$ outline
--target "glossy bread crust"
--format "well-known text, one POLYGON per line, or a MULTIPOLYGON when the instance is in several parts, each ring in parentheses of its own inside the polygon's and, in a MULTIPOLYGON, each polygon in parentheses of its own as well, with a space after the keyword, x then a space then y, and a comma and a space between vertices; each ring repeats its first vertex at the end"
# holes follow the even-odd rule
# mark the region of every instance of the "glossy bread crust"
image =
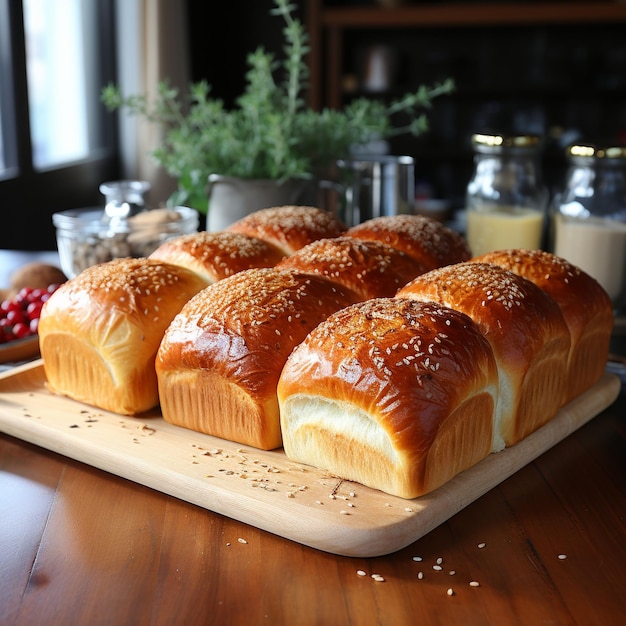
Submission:
POLYGON ((572 399, 586 390, 599 380, 605 369, 614 322, 613 308, 609 295, 597 281, 588 274, 564 259, 546 251, 510 249, 490 252, 471 260, 478 262, 492 263, 509 270, 533 282, 551 297, 559 306, 569 330, 571 342, 570 352, 568 360, 568 399, 572 399))
POLYGON ((55 392, 85 403, 121 414, 134 415, 159 405, 154 360, 163 335, 170 322, 188 300, 208 284, 204 279, 184 268, 143 258, 139 259, 119 259, 88 268, 55 291, 43 307, 39 325, 40 347, 49 388, 55 392))
POLYGON ((471 256, 469 248, 465 240, 460 234, 429 217, 417 215, 397 215, 374 218, 352 227, 346 232, 346 236, 367 240, 373 240, 380 241, 406 253, 414 258, 428 270, 452 264, 469 260, 471 256))
POLYGON ((344 233, 346 228, 331 212, 311 206, 287 205, 286 206, 274 207, 259 210, 239 220, 227 228, 228 231, 241 233, 268 241, 280 249, 285 255, 289 255, 318 239, 336 237, 344 233))
POLYGON ((499 368, 500 388, 498 411, 499 430, 505 445, 512 446, 552 418, 567 398, 567 361, 570 345, 569 333, 559 306, 542 290, 529 280, 493 264, 466 262, 430 271, 412 281, 399 291, 396 297, 440 302, 471 317, 491 344, 499 368))
POLYGON ((463 314, 438 304, 387 298, 366 301, 337 312, 315 328, 289 358, 280 378, 278 389, 285 452, 289 458, 323 468, 335 474, 405 498, 413 498, 433 490, 489 454, 491 450, 498 382, 496 365, 490 346, 471 319, 463 314))
POLYGON ((405 253, 381 242, 360 240, 349 237, 338 237, 318 240, 306 246, 280 262, 277 267, 297 270, 322 276, 357 292, 363 300, 371 298, 392 296, 403 286, 412 279, 426 271, 423 265, 405 253))
POLYGON ((359 300, 354 293, 323 278, 292 271, 268 268, 247 270, 213 284, 192 299, 175 318, 166 333, 157 356, 156 364, 163 417, 168 422, 263 449, 271 449, 281 446, 276 387, 281 370, 292 349, 303 340, 307 333, 332 313, 359 300))
POLYGON ((211 283, 247 269, 262 267, 273 267, 286 255, 273 245, 260 239, 239 233, 225 231, 213 232, 203 231, 180 236, 162 243, 150 256, 149 258, 179 265, 195 272, 211 283))

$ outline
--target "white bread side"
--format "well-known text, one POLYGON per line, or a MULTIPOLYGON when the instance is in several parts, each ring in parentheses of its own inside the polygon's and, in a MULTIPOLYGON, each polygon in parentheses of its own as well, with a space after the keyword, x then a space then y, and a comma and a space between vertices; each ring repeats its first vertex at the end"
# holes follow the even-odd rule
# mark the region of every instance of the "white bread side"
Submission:
POLYGON ((325 469, 334 474, 404 498, 415 498, 436 488, 491 453, 494 427, 494 412, 498 390, 497 370, 492 350, 480 331, 467 316, 436 303, 422 303, 406 299, 381 298, 369 300, 346 308, 332 315, 313 330, 289 357, 278 382, 278 396, 285 453, 290 459, 325 469))
POLYGON ((175 318, 165 334, 156 359, 156 365, 163 418, 170 423, 262 449, 274 449, 282 444, 275 388, 282 368, 293 348, 303 340, 306 334, 333 312, 357 301, 356 294, 321 277, 276 268, 249 269, 212 284, 189 301, 175 318))
POLYGON ((88 268, 55 291, 43 307, 39 325, 40 350, 49 387, 52 391, 91 405, 121 414, 134 415, 158 406, 157 380, 154 364, 156 353, 166 328, 187 301, 208 284, 194 272, 177 266, 141 258, 137 259, 119 259, 88 268))
POLYGON ((564 259, 546 251, 512 249, 490 252, 471 260, 478 262, 492 263, 509 270, 533 282, 551 297, 559 306, 569 330, 571 343, 567 367, 568 389, 566 401, 570 400, 584 392, 599 380, 605 369, 614 322, 613 306, 608 294, 594 278, 564 259))
POLYGON ((493 264, 465 262, 430 271, 416 278, 400 290, 396 297, 438 302, 466 314, 474 321, 491 344, 498 367, 500 392, 497 411, 498 427, 504 445, 512 446, 551 419, 567 399, 567 362, 570 346, 570 335, 557 303, 531 281, 493 264))

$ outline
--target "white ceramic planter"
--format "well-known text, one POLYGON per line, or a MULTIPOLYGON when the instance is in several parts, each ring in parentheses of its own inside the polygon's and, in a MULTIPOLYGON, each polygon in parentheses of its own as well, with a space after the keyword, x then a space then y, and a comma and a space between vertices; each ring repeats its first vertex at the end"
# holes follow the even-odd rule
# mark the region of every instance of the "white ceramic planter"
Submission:
POLYGON ((236 221, 255 211, 275 206, 298 204, 299 200, 307 186, 307 180, 294 180, 281 183, 272 180, 256 179, 243 179, 215 174, 210 174, 208 184, 208 193, 209 203, 206 227, 207 231, 212 232, 223 230, 236 221))

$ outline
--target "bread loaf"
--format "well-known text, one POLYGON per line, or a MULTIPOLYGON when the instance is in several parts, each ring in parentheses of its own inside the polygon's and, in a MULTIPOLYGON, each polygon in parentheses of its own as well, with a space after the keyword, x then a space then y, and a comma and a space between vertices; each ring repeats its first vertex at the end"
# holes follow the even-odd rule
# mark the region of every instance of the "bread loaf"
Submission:
POLYGON ((435 219, 419 215, 394 215, 374 218, 352 227, 346 232, 346 236, 367 240, 373 240, 380 241, 398 249, 413 257, 428 270, 468 260, 471 256, 468 245, 461 235, 435 219))
POLYGON ((259 210, 239 220, 227 228, 228 231, 241 233, 262 239, 278 247, 285 255, 289 255, 310 243, 319 239, 335 237, 345 232, 346 228, 331 212, 309 206, 288 206, 273 207, 259 210))
POLYGON ((560 308, 569 330, 571 343, 567 367, 568 389, 567 400, 571 400, 582 393, 598 381, 605 369, 614 320, 612 304, 609 296, 596 280, 564 259, 548 252, 537 250, 500 250, 484 254, 472 260, 479 262, 493 263, 522 276, 533 282, 556 301, 560 308))
POLYGON ((315 241, 282 260, 277 267, 311 273, 325 277, 358 293, 363 300, 376 297, 392 296, 401 287, 412 279, 425 271, 424 267, 417 261, 403 252, 379 241, 365 241, 348 237, 337 237, 315 241))
POLYGON ((206 281, 187 269, 147 259, 118 259, 89 268, 57 289, 43 307, 39 324, 40 350, 49 387, 53 392, 65 395, 75 400, 121 414, 132 415, 143 412, 158 405, 157 379, 154 364, 156 353, 166 328, 187 300, 207 285, 206 281))
POLYGON ((276 391, 279 375, 289 354, 315 326, 333 312, 356 301, 357 295, 321 277, 274 268, 246 270, 215 283, 190 300, 175 318, 165 334, 156 358, 156 365, 163 418, 173 424, 263 449, 272 449, 282 445, 276 391))
POLYGON ((11 288, 16 293, 24 287, 45 289, 52 284, 61 284, 67 281, 67 278, 60 268, 54 265, 40 262, 32 262, 22 266, 14 271, 11 277, 11 288))
POLYGON ((436 303, 422 303, 407 299, 382 298, 369 300, 346 308, 332 315, 313 330, 289 357, 278 382, 278 396, 285 453, 290 459, 325 469, 339 476, 405 498, 414 498, 433 490, 489 454, 492 448, 495 406, 498 390, 498 373, 493 353, 488 342, 469 317, 436 303))
POLYGON ((567 399, 567 361, 570 344, 569 332, 557 303, 530 281, 498 266, 484 263, 466 262, 428 272, 410 282, 397 293, 397 298, 412 298, 422 301, 435 301, 466 314, 474 321, 491 344, 498 367, 499 381, 499 398, 496 412, 498 431, 502 441, 500 445, 512 446, 551 419, 567 399))
POLYGON ((239 233, 225 231, 213 232, 203 231, 179 236, 163 243, 151 254, 149 258, 182 266, 195 272, 211 283, 246 269, 275 266, 285 255, 278 248, 263 240, 239 233))

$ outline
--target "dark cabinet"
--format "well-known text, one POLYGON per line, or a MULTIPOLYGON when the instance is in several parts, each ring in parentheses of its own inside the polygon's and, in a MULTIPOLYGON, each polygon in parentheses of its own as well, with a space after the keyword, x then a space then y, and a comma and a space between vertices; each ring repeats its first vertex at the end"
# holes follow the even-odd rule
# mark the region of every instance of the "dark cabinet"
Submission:
POLYGON ((430 131, 419 138, 400 137, 392 141, 391 152, 409 154, 416 159, 418 181, 435 196, 449 200, 456 207, 462 206, 465 187, 472 170, 471 137, 472 132, 537 133, 545 136, 544 173, 551 191, 559 185, 565 170, 564 148, 572 141, 582 139, 614 141, 626 141, 626 3, 602 1, 588 2, 526 2, 396 1, 391 9, 374 2, 308 0, 305 16, 311 39, 309 103, 315 107, 340 107, 356 96, 391 99, 422 84, 430 84, 451 77, 456 81, 455 93, 436 100, 429 115, 430 131))

